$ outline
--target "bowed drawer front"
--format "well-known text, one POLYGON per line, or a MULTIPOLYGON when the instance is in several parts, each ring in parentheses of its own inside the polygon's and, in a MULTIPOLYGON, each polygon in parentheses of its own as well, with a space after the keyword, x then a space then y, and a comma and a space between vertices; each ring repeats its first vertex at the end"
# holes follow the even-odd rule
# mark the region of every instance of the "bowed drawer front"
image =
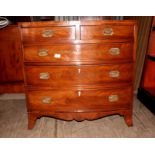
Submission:
POLYGON ((93 111, 91 110, 96 109, 99 111, 103 111, 111 108, 114 110, 121 107, 122 108, 131 107, 130 102, 132 98, 132 90, 131 86, 126 88, 122 88, 122 89, 117 88, 92 90, 62 90, 42 91, 43 90, 30 91, 28 94, 28 99, 32 110, 48 111, 52 110, 54 111, 58 111, 67 112, 65 111, 75 112, 79 110, 84 111, 93 111))
POLYGON ((103 65, 95 66, 97 65, 87 66, 37 66, 26 66, 25 71, 26 69, 26 76, 27 84, 37 86, 35 85, 48 86, 56 87, 59 86, 64 86, 87 85, 103 84, 107 82, 131 82, 132 80, 133 74, 132 76, 133 68, 133 64, 131 63, 126 63, 128 64, 103 65))
POLYGON ((132 108, 134 71, 134 67, 136 44, 136 25, 135 21, 72 21, 68 22, 56 21, 51 22, 36 22, 26 23, 28 22, 19 23, 23 45, 23 60, 24 66, 25 88, 27 95, 28 123, 28 128, 32 129, 35 123, 36 119, 42 116, 49 116, 60 119, 67 120, 74 120, 81 121, 86 119, 91 120, 97 119, 107 115, 116 114, 123 115, 128 126, 132 126, 132 108))
POLYGON ((61 63, 71 62, 74 63, 83 63, 90 62, 91 65, 91 63, 116 60, 132 60, 133 56, 132 58, 133 44, 131 43, 105 43, 101 44, 74 44, 76 45, 70 44, 63 44, 59 45, 55 44, 49 46, 45 45, 39 46, 41 45, 35 46, 25 46, 24 49, 24 60, 27 62, 42 62, 61 63))

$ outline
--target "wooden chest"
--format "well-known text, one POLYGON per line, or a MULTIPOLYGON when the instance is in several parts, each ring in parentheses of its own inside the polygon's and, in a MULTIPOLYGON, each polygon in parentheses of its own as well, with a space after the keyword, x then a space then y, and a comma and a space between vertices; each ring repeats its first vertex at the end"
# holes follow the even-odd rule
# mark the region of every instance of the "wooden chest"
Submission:
POLYGON ((29 22, 19 23, 23 47, 24 73, 26 94, 27 98, 28 120, 28 127, 30 130, 34 126, 36 119, 42 116, 49 116, 60 119, 67 120, 77 120, 77 121, 98 119, 104 116, 116 114, 123 115, 128 126, 132 126, 132 113, 133 91, 134 70, 134 66, 136 46, 136 37, 137 33, 135 21, 112 21, 67 21, 59 22, 54 21, 48 22, 29 22))

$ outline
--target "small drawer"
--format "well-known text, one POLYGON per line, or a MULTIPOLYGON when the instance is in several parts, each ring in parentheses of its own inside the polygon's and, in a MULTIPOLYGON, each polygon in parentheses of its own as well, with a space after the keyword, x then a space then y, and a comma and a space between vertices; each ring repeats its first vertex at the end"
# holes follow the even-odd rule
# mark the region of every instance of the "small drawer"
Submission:
POLYGON ((98 26, 81 26, 81 38, 82 40, 103 39, 116 39, 129 38, 133 39, 133 37, 134 27, 132 26, 124 26, 118 25, 120 26, 114 25, 100 25, 98 26))
POLYGON ((55 45, 55 44, 48 46, 24 46, 24 61, 29 62, 38 62, 67 63, 71 63, 71 62, 76 64, 77 62, 82 63, 89 62, 91 63, 97 61, 95 62, 104 61, 123 60, 132 60, 133 58, 133 53, 132 55, 133 48, 133 44, 131 43, 108 43, 104 44, 74 44, 76 45, 63 44, 55 45))
POLYGON ((112 110, 114 110, 124 108, 129 108, 132 101, 133 96, 132 91, 132 87, 125 87, 127 88, 117 89, 109 89, 103 90, 105 89, 93 90, 55 90, 51 91, 49 90, 44 91, 42 90, 32 91, 28 91, 28 103, 31 110, 35 110, 44 111, 42 110, 49 111, 70 111, 79 112, 93 110, 97 109, 101 111, 112 110))
POLYGON ((26 77, 26 81, 28 85, 39 86, 59 87, 70 86, 70 87, 80 85, 97 85, 104 84, 107 82, 131 82, 133 77, 133 64, 131 63, 124 63, 126 64, 108 65, 102 65, 100 66, 96 65, 70 66, 26 66, 25 69, 26 77))
POLYGON ((75 27, 73 26, 68 26, 56 27, 52 26, 54 27, 46 27, 38 28, 40 27, 34 28, 22 28, 22 40, 25 42, 31 43, 36 42, 44 42, 49 41, 47 42, 54 40, 64 40, 62 39, 67 40, 65 39, 70 40, 74 40, 75 38, 75 27))

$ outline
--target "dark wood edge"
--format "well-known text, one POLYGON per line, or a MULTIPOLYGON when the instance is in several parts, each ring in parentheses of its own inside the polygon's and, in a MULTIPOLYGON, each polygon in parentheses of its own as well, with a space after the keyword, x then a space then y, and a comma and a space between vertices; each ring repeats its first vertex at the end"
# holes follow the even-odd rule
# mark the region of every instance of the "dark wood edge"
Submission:
POLYGON ((130 81, 126 82, 122 82, 115 86, 115 85, 112 84, 116 82, 111 83, 113 82, 110 82, 108 84, 109 86, 108 87, 100 84, 101 85, 91 85, 93 86, 87 85, 74 85, 70 87, 55 87, 45 86, 41 87, 43 86, 34 86, 25 84, 25 89, 29 91, 29 90, 34 91, 32 90, 36 91, 39 90, 37 91, 44 90, 49 91, 56 90, 60 90, 60 88, 61 88, 62 91, 68 90, 69 89, 74 91, 77 90, 106 90, 115 89, 119 90, 120 88, 120 90, 124 88, 131 87, 133 86, 133 81, 130 81), (118 86, 119 84, 119 88, 118 86))
POLYGON ((141 87, 139 89, 138 87, 138 91, 137 98, 152 112, 155 116, 155 97, 151 95, 148 91, 141 87))
POLYGON ((69 66, 73 66, 77 65, 78 68, 80 65, 85 66, 90 66, 94 65, 92 66, 96 65, 94 66, 103 65, 108 65, 106 66, 110 65, 108 66, 115 65, 120 65, 125 63, 132 64, 133 64, 133 60, 123 60, 119 61, 121 60, 116 60, 112 62, 110 62, 107 60, 108 61, 104 60, 106 61, 102 60, 104 61, 82 61, 84 62, 76 61, 72 61, 66 62, 68 61, 58 62, 51 62, 53 61, 49 62, 36 62, 24 61, 25 65, 38 66, 43 66, 41 65, 48 66, 54 66, 52 65, 57 66, 63 66, 61 65, 69 66))
POLYGON ((152 29, 152 31, 155 31, 155 26, 153 26, 152 29))
POLYGON ((95 43, 93 44, 100 43, 109 43, 109 41, 112 43, 129 43, 127 42, 133 43, 134 40, 133 37, 122 37, 118 39, 116 38, 111 39, 113 38, 99 39, 101 40, 97 39, 99 40, 67 40, 69 39, 64 40, 60 39, 56 40, 52 39, 54 40, 46 41, 47 42, 43 41, 34 42, 28 41, 23 41, 24 46, 28 46, 39 45, 44 45, 59 44, 90 44, 95 43))
POLYGON ((147 58, 150 60, 155 62, 155 56, 147 55, 147 58))

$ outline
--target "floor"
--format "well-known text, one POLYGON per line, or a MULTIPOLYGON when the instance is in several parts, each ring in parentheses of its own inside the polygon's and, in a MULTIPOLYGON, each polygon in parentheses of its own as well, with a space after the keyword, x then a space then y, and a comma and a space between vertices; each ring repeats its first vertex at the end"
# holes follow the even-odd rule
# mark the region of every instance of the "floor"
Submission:
POLYGON ((134 127, 128 127, 125 123, 123 118, 118 115, 109 116, 104 118, 93 121, 85 121, 81 122, 71 121, 69 122, 46 117, 43 117, 37 120, 35 127, 31 130, 27 130, 27 116, 25 102, 25 96, 22 94, 4 94, 0 96, 0 137, 16 138, 23 137, 21 138, 34 137, 62 137, 60 138, 67 137, 65 138, 74 137, 86 137, 90 138, 101 137, 111 137, 115 138, 120 137, 133 137, 131 138, 146 137, 155 138, 155 116, 140 103, 135 96, 134 103, 134 110, 133 115, 134 127))

